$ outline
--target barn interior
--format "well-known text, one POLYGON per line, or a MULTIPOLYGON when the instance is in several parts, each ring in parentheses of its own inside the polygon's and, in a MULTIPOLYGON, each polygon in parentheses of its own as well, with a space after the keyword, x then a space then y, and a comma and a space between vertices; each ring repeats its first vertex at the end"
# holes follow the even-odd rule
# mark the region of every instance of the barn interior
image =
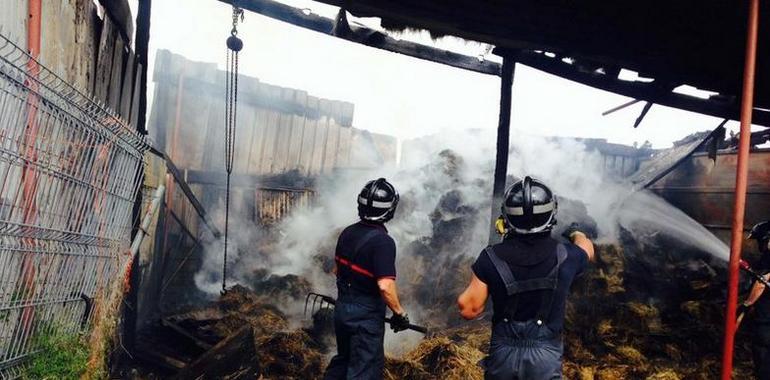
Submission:
POLYGON ((4 1, 0 19, 0 170, 5 174, 0 191, 0 282, 0 375, 4 378, 34 378, 54 364, 38 362, 66 335, 87 344, 74 378, 179 379, 319 379, 335 350, 332 306, 319 295, 335 296, 333 251, 340 229, 357 218, 352 201, 366 180, 383 176, 397 184, 403 201, 388 228, 398 245, 398 281, 413 322, 428 330, 387 333, 385 379, 483 379, 479 362, 488 352, 491 311, 469 323, 455 313, 456 298, 471 277, 471 265, 485 245, 501 239, 491 228, 505 187, 528 173, 546 180, 560 197, 556 236, 573 221, 582 224, 596 241, 598 259, 573 286, 566 313, 564 375, 566 379, 753 379, 749 330, 735 327, 737 299, 744 296, 752 278, 737 271, 741 257, 753 265, 760 259, 756 246, 745 237, 753 224, 767 220, 770 207, 770 87, 769 10, 756 0, 736 2, 520 2, 320 0, 334 15, 316 13, 289 0, 210 0, 235 15, 222 23, 227 30, 266 17, 339 40, 498 79, 499 122, 496 128, 455 130, 406 139, 357 124, 358 104, 259 79, 259 75, 237 74, 237 110, 226 103, 233 66, 186 57, 169 49, 150 53, 152 1, 28 1, 4 1), (641 111, 633 125, 617 125, 618 129, 655 128, 644 119, 662 105, 723 119, 664 148, 615 143, 604 138, 545 136, 512 127, 512 89, 522 65, 630 99, 605 113, 641 111), (474 56, 443 48, 439 41, 453 38, 485 45, 487 54, 474 56), (414 42, 407 35, 428 32, 429 41, 414 42), (725 127, 730 120, 741 122, 737 135, 725 127), (622 77, 621 71, 638 73, 634 81, 622 77))

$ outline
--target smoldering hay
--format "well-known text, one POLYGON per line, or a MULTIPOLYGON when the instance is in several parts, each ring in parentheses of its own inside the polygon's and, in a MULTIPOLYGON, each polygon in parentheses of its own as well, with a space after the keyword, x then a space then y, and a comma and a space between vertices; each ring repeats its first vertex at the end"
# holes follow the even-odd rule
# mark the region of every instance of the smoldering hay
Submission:
MULTIPOLYGON (((714 373, 718 349, 707 344, 719 340, 714 332, 719 330, 719 290, 723 274, 712 258, 721 247, 699 246, 690 234, 700 233, 698 228, 673 230, 662 221, 639 212, 652 205, 663 212, 674 209, 652 194, 644 193, 639 204, 630 187, 603 174, 599 154, 587 151, 579 141, 518 135, 511 144, 508 182, 526 175, 536 176, 552 187, 560 199, 557 230, 576 220, 593 231, 603 245, 599 262, 578 283, 568 311, 565 373, 568 378, 594 379, 633 378, 707 378, 714 373)), ((403 302, 415 322, 429 325, 440 334, 435 339, 421 340, 419 336, 388 335, 388 351, 395 356, 388 361, 388 374, 394 378, 408 374, 408 378, 477 378, 481 373, 476 363, 485 350, 485 325, 471 325, 476 333, 462 333, 470 326, 455 313, 455 299, 470 277, 470 265, 487 242, 493 160, 493 138, 484 131, 473 131, 457 136, 444 135, 405 144, 401 165, 373 171, 344 171, 320 180, 312 206, 296 210, 273 230, 260 232, 259 245, 240 244, 245 248, 232 264, 241 268, 234 280, 248 287, 258 287, 256 277, 296 275, 309 283, 314 291, 335 295, 334 278, 330 273, 335 241, 340 229, 356 220, 355 196, 367 179, 386 177, 401 191, 401 203, 395 219, 387 225, 398 246, 398 282, 403 302), (439 377, 437 361, 449 363, 439 377)), ((300 307, 289 297, 276 300, 289 319, 302 321, 300 307)), ((745 370, 745 351, 738 350, 739 369, 745 370)), ((677 219, 677 223, 693 224, 693 220, 677 219)))

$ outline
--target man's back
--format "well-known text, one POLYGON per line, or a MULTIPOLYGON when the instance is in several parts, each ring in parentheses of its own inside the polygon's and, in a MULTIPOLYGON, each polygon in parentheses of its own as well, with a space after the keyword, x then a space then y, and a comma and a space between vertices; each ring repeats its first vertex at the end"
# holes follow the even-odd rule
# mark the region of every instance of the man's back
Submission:
MULTIPOLYGON (((350 273, 345 280, 351 283, 358 290, 372 296, 379 297, 379 290, 375 281, 380 278, 396 278, 395 261, 396 248, 394 242, 383 225, 363 222, 357 222, 345 228, 338 238, 335 256, 339 265, 356 273, 350 273), (340 259, 346 261, 340 263, 340 259)), ((342 276, 342 269, 338 273, 342 276)))
MULTIPOLYGON (((508 265, 515 280, 520 281, 547 277, 557 263, 557 247, 559 243, 547 233, 533 235, 515 235, 492 247, 496 255, 508 265)), ((557 278, 557 287, 554 292, 551 310, 546 322, 554 333, 562 331, 566 299, 572 282, 587 266, 588 258, 586 253, 580 248, 570 243, 565 244, 567 256, 560 268, 557 278)), ((487 285, 494 304, 494 321, 502 320, 508 299, 503 281, 486 253, 482 251, 472 268, 475 275, 487 285)), ((517 299, 513 320, 522 321, 534 319, 543 301, 551 290, 535 290, 516 295, 517 299)))

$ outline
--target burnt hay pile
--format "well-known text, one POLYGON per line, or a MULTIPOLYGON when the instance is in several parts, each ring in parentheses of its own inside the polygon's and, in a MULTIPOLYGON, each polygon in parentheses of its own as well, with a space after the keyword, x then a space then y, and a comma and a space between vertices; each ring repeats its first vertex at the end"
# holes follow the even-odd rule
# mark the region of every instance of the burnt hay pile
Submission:
MULTIPOLYGON (((634 252, 612 245, 598 246, 598 259, 573 287, 566 318, 564 374, 566 379, 590 380, 631 379, 667 380, 682 379, 712 379, 718 377, 722 316, 720 274, 702 260, 656 252, 634 252)), ((221 336, 233 332, 245 324, 253 326, 256 355, 241 360, 250 361, 250 374, 268 379, 319 378, 329 358, 330 315, 316 315, 312 327, 290 330, 286 317, 276 308, 265 303, 263 297, 244 288, 236 287, 220 299, 210 324, 200 323, 198 328, 221 336)), ((487 322, 475 321, 439 331, 400 357, 387 357, 385 379, 483 379, 483 373, 478 364, 488 348, 489 332, 487 322)), ((739 337, 736 354, 736 378, 751 379, 746 337, 739 337)))
MULTIPOLYGON (((625 235, 622 244, 597 246, 597 259, 573 286, 566 314, 564 369, 565 379, 592 380, 633 379, 662 380, 718 378, 725 279, 724 271, 699 254, 665 241, 643 245, 625 235)), ((426 212, 412 201, 417 195, 404 194, 400 211, 404 214, 417 213, 430 215, 431 233, 427 236, 399 240, 399 287, 405 304, 415 317, 415 322, 428 324, 434 334, 400 356, 386 358, 385 379, 483 379, 483 373, 478 364, 487 351, 490 331, 487 321, 465 322, 455 312, 455 300, 470 277, 470 266, 478 252, 467 252, 465 245, 480 231, 484 236, 490 204, 472 200, 470 195, 490 185, 462 177, 463 159, 450 151, 440 152, 442 166, 427 169, 442 171, 448 183, 426 182, 424 186, 441 192, 433 207, 426 212)), ((294 329, 284 311, 289 304, 301 304, 312 283, 300 276, 275 276, 264 270, 256 270, 247 277, 251 289, 235 287, 212 306, 176 317, 175 322, 213 346, 248 326, 251 332, 250 343, 226 358, 237 364, 211 378, 319 379, 333 351, 333 330, 329 309, 315 314, 309 327, 294 329)), ((559 220, 575 221, 596 230, 582 203, 561 198, 559 220)), ((750 379, 750 357, 743 329, 736 340, 735 378, 750 379)), ((334 233, 311 259, 328 275, 333 267, 334 233)))

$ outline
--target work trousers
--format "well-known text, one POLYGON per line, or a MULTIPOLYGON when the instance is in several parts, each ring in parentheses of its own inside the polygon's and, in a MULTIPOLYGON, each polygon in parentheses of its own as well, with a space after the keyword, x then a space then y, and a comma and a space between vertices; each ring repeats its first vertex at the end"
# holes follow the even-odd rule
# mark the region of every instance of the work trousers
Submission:
POLYGON ((485 380, 557 380, 562 378, 562 363, 563 345, 560 335, 554 333, 544 324, 538 324, 534 321, 513 321, 503 320, 494 324, 490 344, 489 354, 481 363, 485 370, 485 380))
POLYGON ((324 375, 325 380, 357 379, 364 380, 379 380, 383 378, 384 360, 384 350, 383 346, 385 329, 384 322, 386 308, 383 300, 379 297, 345 294, 341 292, 336 303, 334 313, 337 354, 332 359, 324 375))

